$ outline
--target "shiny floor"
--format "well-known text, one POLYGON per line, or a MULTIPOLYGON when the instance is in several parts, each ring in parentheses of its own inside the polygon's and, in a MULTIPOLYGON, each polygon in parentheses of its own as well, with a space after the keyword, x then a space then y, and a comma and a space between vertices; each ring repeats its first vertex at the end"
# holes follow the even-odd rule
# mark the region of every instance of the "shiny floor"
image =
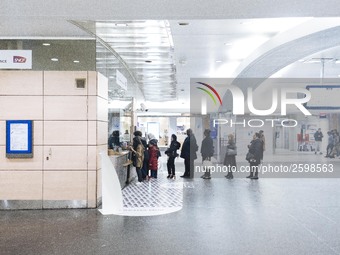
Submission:
MULTIPOLYGON (((54 210, 0 211, 0 254, 151 254, 204 254, 299 255, 303 254, 314 255, 327 255, 340 254, 340 178, 261 178, 257 181, 244 178, 236 178, 229 180, 222 178, 213 178, 207 181, 200 178, 179 180, 179 176, 177 182, 183 182, 183 209, 173 213, 155 216, 132 217, 128 216, 104 216, 97 210, 54 210)), ((315 155, 303 155, 298 158, 304 163, 315 159, 315 155)), ((340 159, 333 159, 335 170, 340 172, 340 159)), ((179 159, 177 163, 178 177, 183 169, 183 163, 179 159)), ((288 161, 297 155, 285 155, 284 160, 288 161)))

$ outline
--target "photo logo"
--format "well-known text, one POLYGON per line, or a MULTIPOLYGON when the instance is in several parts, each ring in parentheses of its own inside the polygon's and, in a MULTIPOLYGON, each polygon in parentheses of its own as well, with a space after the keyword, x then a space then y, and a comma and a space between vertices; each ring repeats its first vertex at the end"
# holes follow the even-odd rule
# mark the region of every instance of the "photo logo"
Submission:
MULTIPOLYGON (((219 126, 227 125, 231 127, 242 127, 261 128, 265 125, 286 127, 297 127, 299 119, 313 115, 308 109, 314 104, 318 104, 318 98, 314 91, 305 86, 315 83, 314 81, 295 78, 293 79, 276 79, 250 78, 192 78, 190 82, 191 86, 197 88, 190 91, 190 110, 192 114, 204 116, 211 118, 211 128, 215 128, 219 126), (314 100, 312 97, 312 90, 314 93, 314 100)), ((327 98, 334 98, 333 101, 336 101, 335 91, 327 98)), ((320 82, 316 78, 316 82, 320 82)))
POLYGON ((219 102, 222 107, 222 101, 220 96, 216 90, 210 85, 202 82, 197 82, 197 83, 202 85, 208 88, 208 89, 200 87, 195 87, 198 89, 203 91, 208 94, 213 101, 216 106, 217 102, 214 96, 211 92, 212 91, 215 95, 219 101, 219 102), (209 88, 210 90, 210 91, 208 90, 209 88))
POLYGON ((21 56, 13 56, 13 63, 26 63, 26 58, 21 56))

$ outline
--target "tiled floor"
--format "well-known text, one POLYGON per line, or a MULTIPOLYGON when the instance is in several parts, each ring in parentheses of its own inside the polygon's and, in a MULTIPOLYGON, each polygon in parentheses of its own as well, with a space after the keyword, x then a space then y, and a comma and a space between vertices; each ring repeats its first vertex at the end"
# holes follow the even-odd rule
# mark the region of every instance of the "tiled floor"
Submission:
POLYGON ((158 215, 162 214, 171 213, 182 209, 183 193, 183 184, 182 180, 176 181, 178 180, 167 179, 164 172, 160 172, 157 179, 151 179, 147 181, 142 182, 142 184, 138 186, 135 182, 123 189, 122 193, 123 197, 123 211, 120 215, 131 216, 145 216, 158 215))
MULTIPOLYGON (((257 181, 244 178, 241 173, 235 173, 236 179, 215 178, 204 180, 199 178, 189 179, 178 179, 171 182, 160 175, 158 180, 144 184, 137 189, 131 186, 131 192, 155 190, 162 192, 169 188, 178 191, 182 188, 182 209, 172 213, 148 217, 104 216, 96 210, 0 211, 0 254, 142 254, 189 254, 294 255, 335 255, 340 253, 340 178, 261 178, 257 181)), ((289 155, 279 156, 287 163, 298 157, 300 163, 323 161, 323 157, 317 158, 313 154, 289 155)), ((340 172, 340 159, 333 159, 325 162, 333 162, 336 171, 340 172)), ((147 197, 144 209, 152 207, 154 201, 147 197)), ((177 176, 183 169, 183 162, 177 161, 177 176)), ((161 195, 161 205, 167 207, 169 200, 161 195)), ((133 211, 134 204, 128 205, 125 201, 125 206, 133 211)), ((177 199, 174 205, 180 205, 181 199, 177 199)))

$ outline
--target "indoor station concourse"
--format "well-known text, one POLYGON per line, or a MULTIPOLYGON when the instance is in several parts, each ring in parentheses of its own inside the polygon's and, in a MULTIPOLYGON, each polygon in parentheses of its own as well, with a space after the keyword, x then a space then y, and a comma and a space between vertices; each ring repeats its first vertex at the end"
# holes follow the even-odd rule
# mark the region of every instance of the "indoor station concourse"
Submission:
POLYGON ((118 0, 82 1, 0 0, 0 255, 67 254, 151 254, 302 255, 340 255, 340 39, 340 10, 338 1, 217 0, 127 1, 118 0))

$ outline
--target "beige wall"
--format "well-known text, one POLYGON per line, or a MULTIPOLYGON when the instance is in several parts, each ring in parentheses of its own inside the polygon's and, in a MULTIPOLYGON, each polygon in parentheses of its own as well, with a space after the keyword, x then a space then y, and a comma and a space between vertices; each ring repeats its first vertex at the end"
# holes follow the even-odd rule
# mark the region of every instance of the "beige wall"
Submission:
POLYGON ((107 79, 99 73, 80 71, 75 72, 47 71, 0 71, 0 200, 15 201, 36 202, 40 200, 41 208, 84 207, 92 208, 97 206, 97 202, 100 198, 100 167, 99 152, 107 149, 108 112, 107 107, 107 79), (15 119, 33 120, 34 126, 33 143, 34 157, 30 159, 8 159, 5 152, 6 140, 6 133, 5 126, 6 120, 17 120, 15 119), (79 89, 75 87, 75 78, 86 78, 86 89, 79 89))

